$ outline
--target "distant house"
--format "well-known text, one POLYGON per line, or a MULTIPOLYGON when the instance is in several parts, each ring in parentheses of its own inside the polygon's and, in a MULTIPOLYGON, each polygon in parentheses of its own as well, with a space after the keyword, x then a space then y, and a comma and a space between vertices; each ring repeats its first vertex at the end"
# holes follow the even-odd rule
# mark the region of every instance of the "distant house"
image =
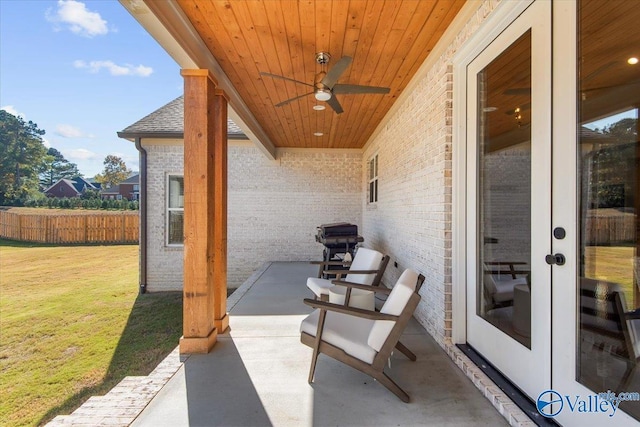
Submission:
POLYGON ((97 188, 90 182, 79 176, 71 178, 62 178, 48 188, 44 190, 44 194, 48 197, 66 198, 79 197, 87 190, 97 190, 97 188))
POLYGON ((117 185, 115 185, 109 188, 100 189, 101 198, 104 200, 120 200, 125 199, 130 201, 139 200, 140 188, 139 189, 140 178, 139 174, 135 174, 126 180, 117 185))

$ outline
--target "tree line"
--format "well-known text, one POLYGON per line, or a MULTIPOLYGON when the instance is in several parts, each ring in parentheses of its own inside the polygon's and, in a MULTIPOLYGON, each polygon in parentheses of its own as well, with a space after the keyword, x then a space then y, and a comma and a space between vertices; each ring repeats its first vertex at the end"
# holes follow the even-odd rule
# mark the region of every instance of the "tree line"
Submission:
MULTIPOLYGON (((43 192, 61 179, 79 177, 83 177, 75 163, 70 162, 56 149, 52 147, 47 148, 43 140, 44 130, 38 128, 37 124, 31 121, 25 122, 21 117, 17 117, 4 110, 0 110, 0 205, 9 206, 46 206, 64 203, 53 198, 47 199, 43 192)), ((112 155, 107 155, 103 163, 104 171, 94 177, 95 181, 101 184, 104 188, 108 188, 125 180, 131 175, 131 171, 120 157, 112 155)), ((91 193, 88 197, 79 199, 88 203, 91 199, 91 193)), ((75 201, 68 201, 75 207, 79 207, 75 201)), ((101 202, 98 193, 96 198, 101 202)))

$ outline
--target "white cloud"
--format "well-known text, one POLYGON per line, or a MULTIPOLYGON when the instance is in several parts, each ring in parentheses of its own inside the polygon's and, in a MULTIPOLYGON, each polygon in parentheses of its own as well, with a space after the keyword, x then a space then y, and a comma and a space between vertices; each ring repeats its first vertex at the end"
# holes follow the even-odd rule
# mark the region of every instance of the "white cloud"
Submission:
POLYGON ((63 150, 63 155, 68 159, 72 161, 78 160, 79 161, 89 160, 98 158, 98 154, 86 149, 82 148, 76 149, 63 150))
MULTIPOLYGON (((46 14, 47 20, 58 26, 65 26, 71 31, 76 34, 87 37, 93 37, 97 35, 106 35, 109 31, 106 20, 102 19, 99 13, 95 12, 89 11, 84 3, 74 0, 59 0, 55 11, 48 10, 46 14)), ((60 30, 56 26, 55 30, 60 30)))
POLYGON ((25 115, 22 113, 17 111, 13 105, 5 105, 7 106, 0 107, 0 110, 4 110, 9 113, 17 117, 22 117, 22 119, 25 119, 25 115))
POLYGON ((77 60, 73 62, 73 67, 80 69, 87 69, 92 73, 97 73, 102 69, 107 69, 110 74, 114 76, 128 76, 126 75, 134 76, 147 77, 153 73, 153 68, 142 65, 135 66, 130 64, 119 65, 110 60, 94 61, 87 62, 83 60, 77 60))
POLYGON ((94 138, 94 135, 86 134, 79 129, 71 125, 65 124, 60 124, 56 126, 55 133, 60 136, 67 138, 94 138))
POLYGON ((42 141, 43 141, 43 145, 47 148, 51 148, 51 144, 49 140, 45 138, 43 138, 42 141))

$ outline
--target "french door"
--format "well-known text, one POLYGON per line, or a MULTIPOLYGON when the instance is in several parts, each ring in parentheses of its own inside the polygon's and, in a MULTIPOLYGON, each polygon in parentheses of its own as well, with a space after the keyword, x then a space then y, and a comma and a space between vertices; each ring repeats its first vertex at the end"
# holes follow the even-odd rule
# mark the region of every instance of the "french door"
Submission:
MULTIPOLYGON (((561 425, 600 426, 637 426, 640 419, 640 375, 636 370, 640 354, 640 318, 638 311, 640 304, 640 150, 638 112, 640 105, 640 30, 637 25, 640 15, 639 5, 622 0, 604 2, 597 0, 580 0, 573 2, 555 2, 554 10, 553 177, 553 225, 566 227, 566 238, 551 240, 554 252, 569 253, 565 267, 552 269, 552 371, 552 385, 557 401, 547 409, 561 425), (616 402, 611 396, 624 397, 616 402)), ((550 394, 543 399, 553 400, 550 394)))
POLYGON ((640 10, 634 2, 616 0, 537 1, 521 7, 499 26, 504 29, 479 43, 485 46, 463 60, 465 72, 464 159, 464 266, 466 289, 465 340, 536 403, 541 413, 565 425, 637 425, 640 418, 640 291, 640 73, 640 10))
POLYGON ((467 342, 533 399, 551 385, 550 337, 551 323, 551 271, 545 257, 550 254, 551 194, 551 13, 551 2, 536 2, 531 5, 479 54, 467 67, 467 285, 467 342))

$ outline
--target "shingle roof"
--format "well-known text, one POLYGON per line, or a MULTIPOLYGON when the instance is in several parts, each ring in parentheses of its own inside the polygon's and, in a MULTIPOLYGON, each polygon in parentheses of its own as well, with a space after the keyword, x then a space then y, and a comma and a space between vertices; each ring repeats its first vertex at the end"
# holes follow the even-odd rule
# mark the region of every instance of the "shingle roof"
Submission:
POLYGON ((74 188, 79 192, 83 192, 87 189, 96 189, 96 187, 91 183, 83 178, 79 176, 75 176, 71 180, 73 183, 74 188))
POLYGON ((57 181, 51 186, 44 190, 45 193, 49 192, 50 190, 60 183, 65 185, 69 187, 79 193, 83 192, 87 189, 98 189, 95 186, 80 176, 77 176, 72 178, 62 178, 57 181))
POLYGON ((138 184, 140 180, 139 174, 134 174, 136 175, 133 175, 127 179, 121 182, 121 184, 138 184))
POLYGON ((120 185, 118 184, 105 189, 101 189, 101 193, 104 194, 118 194, 120 191, 120 185))
MULTIPOLYGON (((117 135, 123 138, 144 137, 177 137, 182 138, 184 130, 184 97, 180 96, 162 107, 122 130, 117 135)), ((228 119, 228 126, 227 131, 229 139, 248 139, 242 131, 232 120, 228 119)))

